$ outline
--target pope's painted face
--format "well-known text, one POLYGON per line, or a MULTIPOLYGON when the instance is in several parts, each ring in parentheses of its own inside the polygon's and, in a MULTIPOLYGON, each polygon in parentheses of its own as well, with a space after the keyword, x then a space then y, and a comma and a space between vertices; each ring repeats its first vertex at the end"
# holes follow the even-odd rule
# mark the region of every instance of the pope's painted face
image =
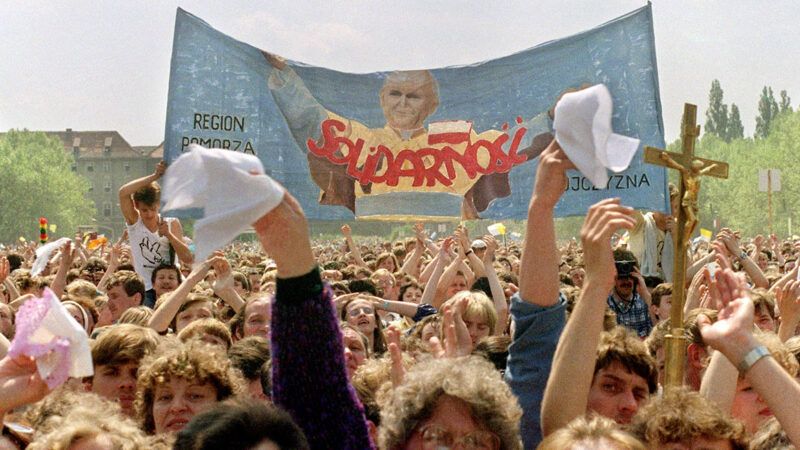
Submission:
POLYGON ((414 130, 422 127, 425 119, 438 107, 438 97, 436 93, 435 81, 428 71, 410 71, 408 72, 395 72, 388 76, 381 91, 381 105, 388 124, 393 128, 399 130, 414 130))

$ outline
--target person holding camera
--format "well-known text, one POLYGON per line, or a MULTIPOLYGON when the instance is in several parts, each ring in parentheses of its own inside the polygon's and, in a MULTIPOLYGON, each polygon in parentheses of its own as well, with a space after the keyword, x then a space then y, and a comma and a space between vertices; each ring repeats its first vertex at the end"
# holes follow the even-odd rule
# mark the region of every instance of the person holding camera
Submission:
POLYGON ((647 337, 654 326, 650 313, 650 294, 638 266, 638 262, 632 252, 619 249, 614 251, 614 257, 617 274, 616 274, 614 286, 607 299, 608 306, 616 315, 617 323, 634 331, 642 338, 647 337))

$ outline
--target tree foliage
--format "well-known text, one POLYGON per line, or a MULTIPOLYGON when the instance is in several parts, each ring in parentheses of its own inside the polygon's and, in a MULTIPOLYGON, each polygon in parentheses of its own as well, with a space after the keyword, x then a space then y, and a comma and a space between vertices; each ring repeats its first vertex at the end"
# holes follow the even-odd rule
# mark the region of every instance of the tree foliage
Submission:
POLYGON ((718 137, 727 140, 728 130, 728 107, 723 102, 723 92, 719 80, 715 79, 712 83, 711 89, 709 93, 709 106, 706 112, 706 122, 704 128, 705 132, 716 135, 718 137))
POLYGON ((779 107, 776 101, 771 87, 765 86, 764 85, 758 105, 759 114, 756 119, 756 125, 754 137, 759 138, 765 138, 769 133, 772 122, 779 115, 779 107))
POLYGON ((726 135, 726 142, 729 142, 733 140, 740 139, 744 138, 744 130, 740 115, 738 106, 734 103, 732 103, 730 109, 730 116, 728 119, 728 127, 726 135))
MULTIPOLYGON (((698 156, 724 161, 730 163, 729 178, 724 180, 707 177, 703 179, 699 202, 701 227, 713 230, 713 221, 716 216, 722 225, 741 230, 747 235, 763 234, 768 232, 767 193, 758 191, 758 169, 780 169, 782 190, 773 194, 774 231, 784 237, 789 233, 788 222, 791 217, 793 225, 792 234, 800 234, 800 160, 797 156, 800 152, 800 111, 783 114, 773 120, 771 128, 767 136, 761 139, 736 139, 728 143, 708 133, 697 143, 696 152, 698 156)), ((676 142, 669 147, 674 151, 680 151, 680 142, 676 142)))
POLYGON ((90 183, 71 170, 73 162, 71 153, 65 152, 61 142, 56 138, 51 138, 41 132, 19 131, 12 130, 0 138, 0 172, 3 176, 0 192, 0 242, 12 242, 23 236, 29 240, 38 239, 38 221, 41 216, 46 217, 50 224, 56 224, 60 233, 69 234, 76 229, 78 225, 88 223, 95 214, 93 203, 85 197, 90 183))
POLYGON ((788 95, 786 90, 780 91, 780 96, 779 113, 782 114, 789 112, 792 112, 791 103, 791 99, 788 95))

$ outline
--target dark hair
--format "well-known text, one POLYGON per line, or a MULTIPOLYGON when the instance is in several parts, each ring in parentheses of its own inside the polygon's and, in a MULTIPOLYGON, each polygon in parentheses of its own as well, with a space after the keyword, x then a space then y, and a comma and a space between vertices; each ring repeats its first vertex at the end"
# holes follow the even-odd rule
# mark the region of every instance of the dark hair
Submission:
POLYGON ((402 301, 404 295, 407 290, 412 288, 421 290, 422 292, 423 288, 418 283, 414 281, 410 281, 410 282, 405 283, 400 287, 398 297, 398 301, 402 301))
POLYGON ((492 297, 491 286, 490 288, 488 277, 484 276, 476 279, 470 288, 470 291, 478 291, 482 292, 491 299, 492 297))
POLYGON ((134 202, 141 203, 148 206, 152 206, 158 204, 160 201, 160 195, 161 191, 160 187, 158 183, 154 181, 148 185, 144 186, 140 188, 134 192, 133 197, 134 202))
POLYGON ((85 262, 80 269, 81 271, 88 270, 91 268, 93 272, 98 271, 106 272, 107 268, 107 263, 103 259, 96 257, 89 257, 85 262))
POLYGON ((121 285, 128 296, 132 296, 139 292, 143 300, 145 296, 145 286, 141 277, 133 271, 127 271, 121 270, 113 273, 108 279, 106 286, 106 292, 117 285, 121 285))
POLYGON ((248 399, 238 399, 221 403, 202 413, 197 415, 178 433, 173 449, 178 450, 213 450, 227 448, 239 449, 252 448, 267 438, 281 449, 304 450, 310 447, 301 429, 284 410, 248 399))
POLYGON ((348 287, 351 293, 361 292, 368 293, 373 296, 378 296, 378 292, 374 282, 368 279, 362 280, 353 280, 349 282, 348 287))
POLYGON ((174 265, 162 262, 155 268, 153 270, 151 274, 151 283, 154 284, 157 276, 157 273, 162 270, 171 270, 175 272, 178 280, 180 283, 182 280, 182 276, 179 268, 174 265))
POLYGON ((9 253, 6 257, 9 263, 9 273, 13 272, 21 267, 24 260, 23 256, 16 253, 9 253))
POLYGON ((233 366, 241 371, 243 376, 249 381, 259 379, 261 383, 262 389, 267 396, 271 396, 271 363, 270 344, 266 339, 256 336, 252 336, 240 340, 233 344, 228 351, 228 356, 233 366))
POLYGON ((476 345, 472 355, 482 356, 494 365, 496 369, 502 373, 506 370, 508 355, 508 349, 511 343, 511 337, 506 335, 499 336, 490 336, 483 339, 476 345))

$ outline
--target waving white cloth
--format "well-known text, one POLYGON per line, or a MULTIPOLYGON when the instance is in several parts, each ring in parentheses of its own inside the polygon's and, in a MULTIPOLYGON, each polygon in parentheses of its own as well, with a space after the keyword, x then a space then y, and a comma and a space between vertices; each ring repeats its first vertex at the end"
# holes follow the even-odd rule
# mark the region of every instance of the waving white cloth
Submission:
POLYGON ((51 389, 65 382, 68 377, 81 378, 93 375, 93 366, 88 337, 85 331, 69 313, 50 289, 46 288, 41 298, 33 298, 23 303, 16 315, 16 332, 8 352, 12 357, 26 355, 34 358, 40 375, 51 389))
POLYGON ((31 275, 36 276, 42 273, 51 257, 53 253, 71 239, 68 238, 61 238, 57 240, 44 245, 40 247, 36 250, 36 258, 31 270, 31 275))
POLYGON ((564 95, 556 105, 554 122, 555 138, 575 166, 599 189, 605 188, 608 182, 607 168, 617 173, 627 169, 639 145, 640 140, 613 133, 611 125, 613 102, 608 90, 604 85, 600 84, 592 87, 564 95))
POLYGON ((195 223, 195 229, 196 259, 202 262, 216 250, 225 246, 241 233, 248 229, 253 222, 277 206, 282 200, 284 193, 283 187, 265 174, 260 160, 255 156, 222 149, 209 149, 194 144, 189 146, 189 151, 175 160, 167 169, 164 183, 165 211, 177 209, 204 208, 204 217, 195 223))

